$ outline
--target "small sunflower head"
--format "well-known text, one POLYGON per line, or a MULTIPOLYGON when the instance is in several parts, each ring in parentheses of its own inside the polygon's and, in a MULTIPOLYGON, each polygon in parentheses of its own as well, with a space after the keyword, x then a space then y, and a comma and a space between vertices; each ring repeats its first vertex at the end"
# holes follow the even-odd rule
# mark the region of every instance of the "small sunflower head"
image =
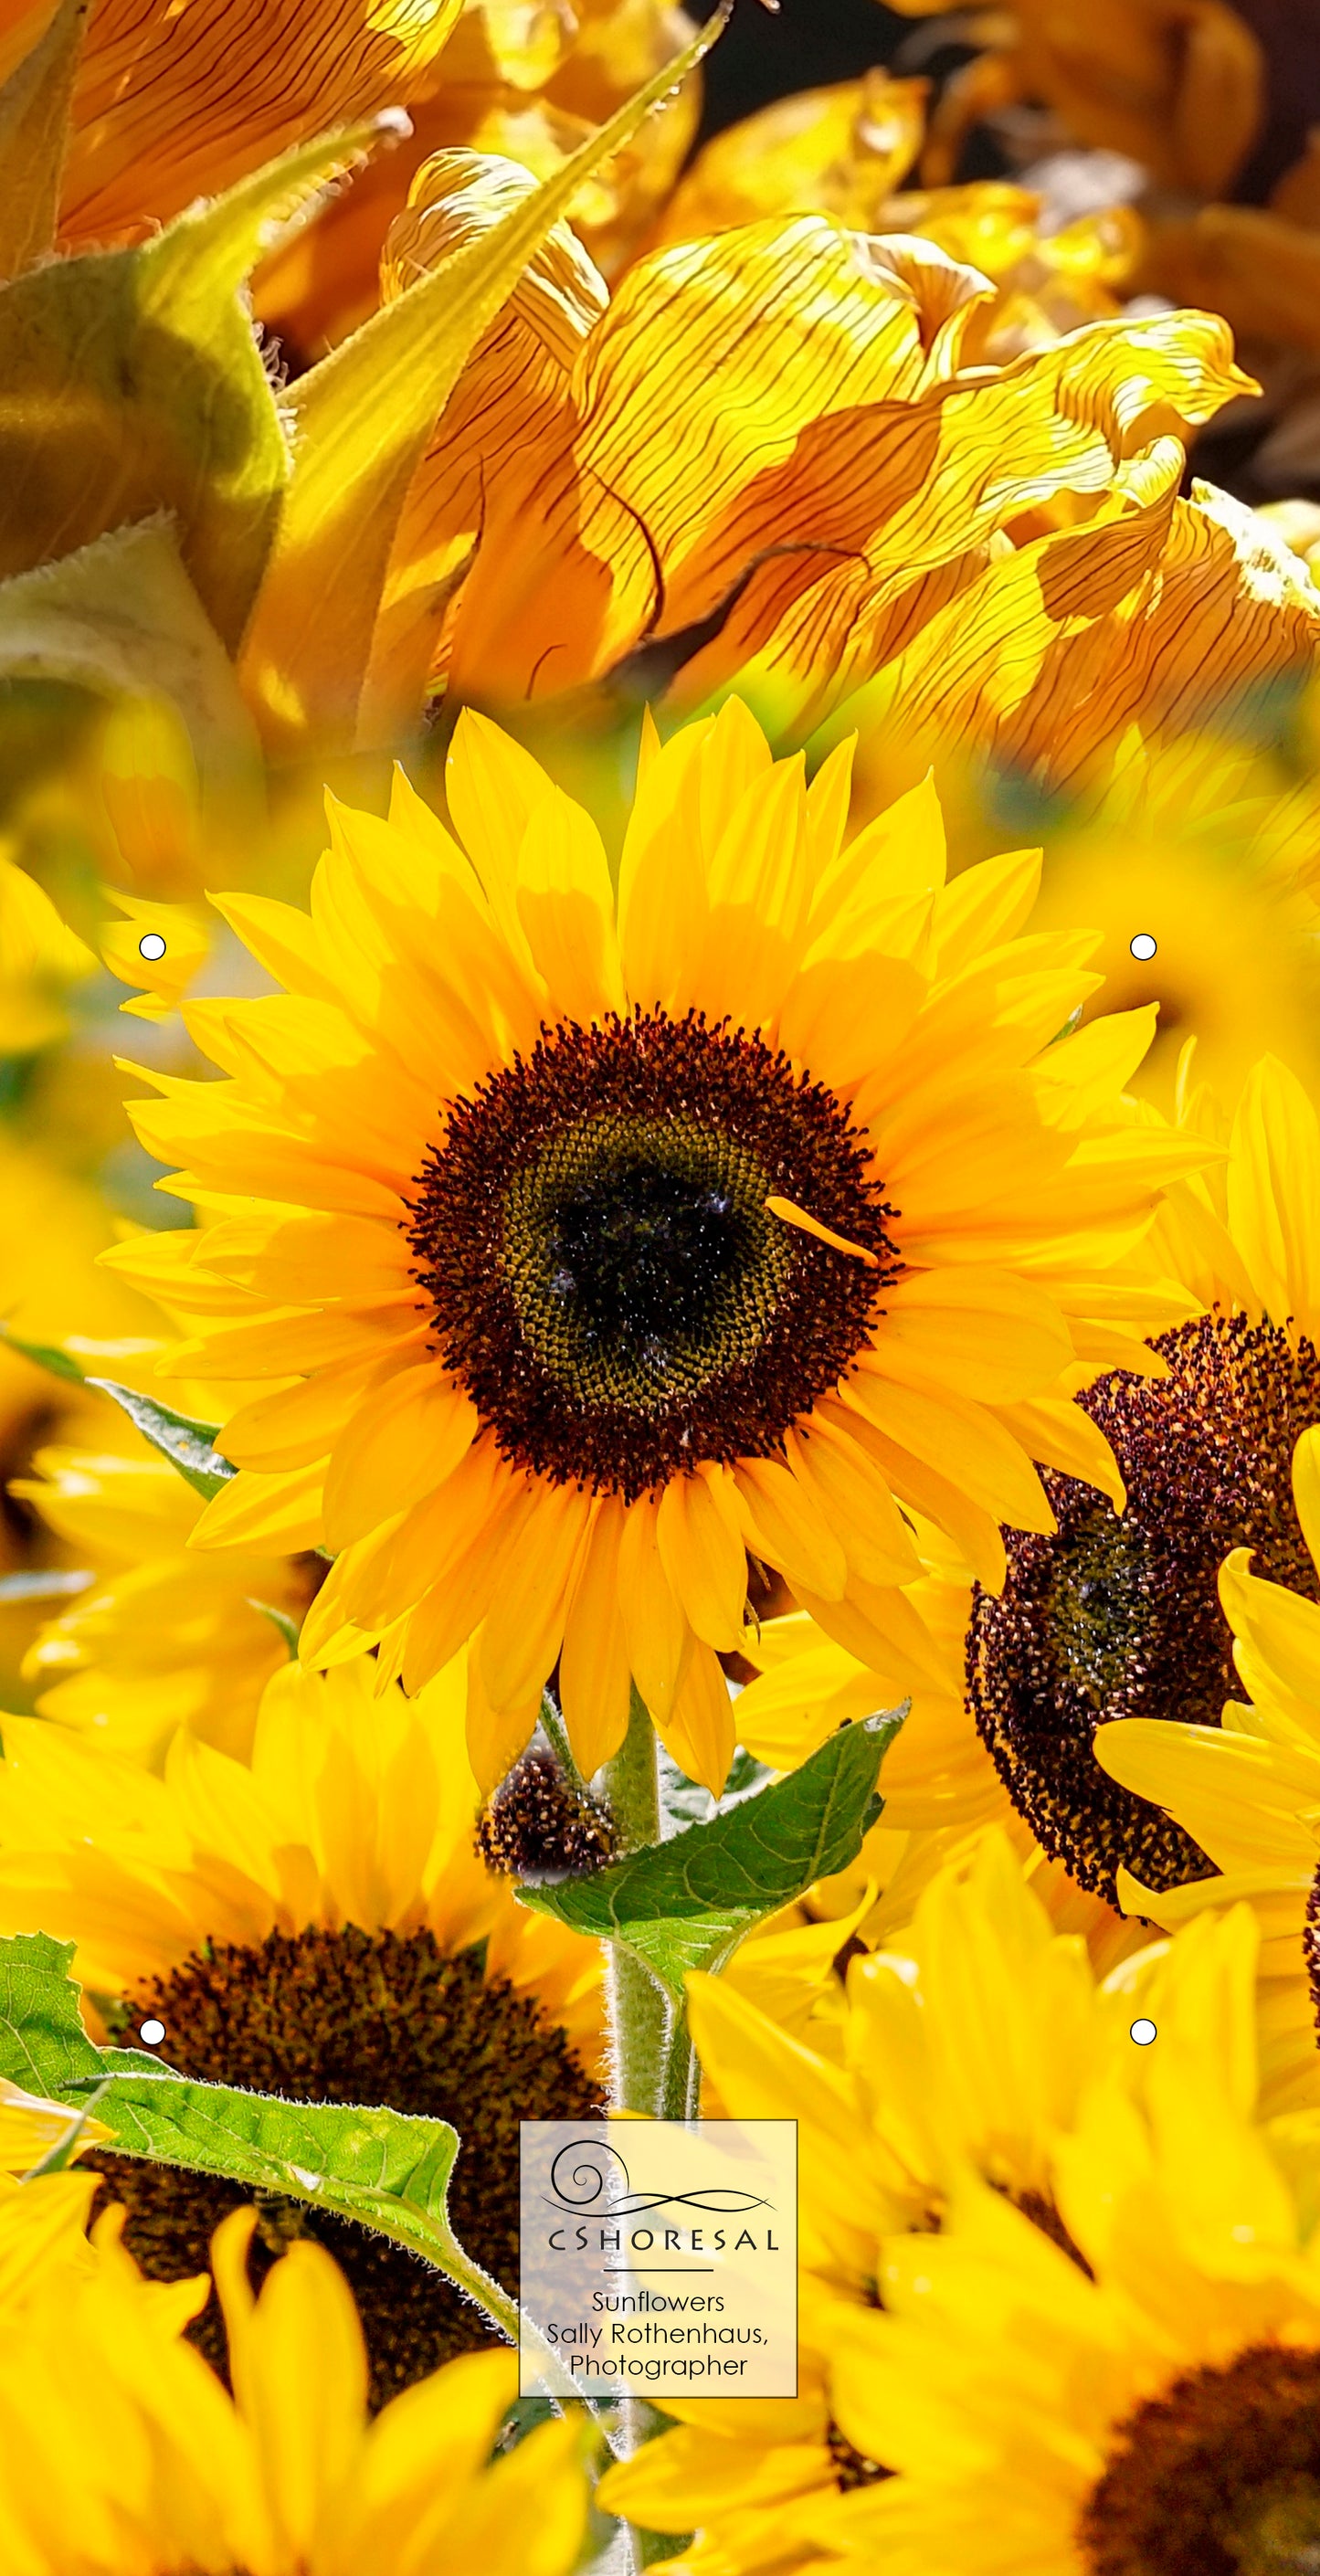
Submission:
POLYGON ((606 1865, 615 1856, 616 1838, 608 1807, 567 1777, 548 1748, 534 1744, 502 1781, 482 1812, 475 1835, 478 1852, 493 1871, 533 1883, 583 1875, 606 1865))
MULTIPOLYGON (((215 1942, 125 1999, 124 2022, 180 2074, 297 2100, 390 2105, 451 2122, 462 2139, 450 2187, 450 2208, 459 2237, 498 2278, 518 2278, 518 2125, 523 2118, 590 2118, 599 2100, 565 2036, 508 1979, 487 1973, 480 1949, 446 1952, 431 1931, 369 1933, 350 1924, 271 1936, 258 1944, 215 1942)), ((267 2196, 260 2204, 251 2262, 260 2274, 295 2235, 311 2234, 332 2251, 356 2298, 368 2349, 372 2403, 379 2406, 456 2354, 486 2342, 483 2322, 468 2302, 404 2250, 346 2219, 267 2196)), ((245 2196, 238 2187, 208 2175, 96 2151, 86 2160, 103 2173, 110 2196, 126 2205, 125 2243, 149 2277, 176 2280, 207 2270, 213 2229, 245 2196)), ((224 2368, 226 2339, 214 2300, 189 2332, 216 2367, 224 2368)))
POLYGON ((1090 1747, 1098 1724, 1136 1716, 1216 1726, 1235 1685, 1231 1633, 1218 1597, 1219 1566, 1235 1546, 1252 1549, 1258 1572, 1315 1598, 1316 1576, 1292 1498, 1289 1467, 1297 1434, 1320 1417, 1320 1361, 1312 1344, 1236 1314, 1216 1312, 1163 1335, 1156 1346, 1170 1365, 1164 1379, 1110 1375, 1080 1399, 1110 1441, 1129 1497, 1122 1517, 1092 1489, 1066 1476, 1047 1479, 1059 1527, 1054 1535, 1009 1534, 1009 1572, 1002 1596, 975 1596, 968 1640, 969 1687, 977 1725, 1014 1803, 1045 1849, 1084 1887, 1113 1902, 1119 1866, 1157 1890, 1211 1874, 1211 1864, 1183 1828, 1101 1772, 1090 1747))

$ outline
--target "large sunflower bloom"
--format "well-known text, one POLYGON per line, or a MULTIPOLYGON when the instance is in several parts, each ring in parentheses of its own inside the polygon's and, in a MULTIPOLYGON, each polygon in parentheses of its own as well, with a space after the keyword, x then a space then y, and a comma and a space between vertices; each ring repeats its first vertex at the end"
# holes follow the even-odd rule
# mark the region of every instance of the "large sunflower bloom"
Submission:
POLYGON ((474 1633, 470 1753, 487 1789, 527 1743, 553 1667, 579 1768, 589 1776, 621 1743, 633 1681, 683 1770, 718 1791, 733 1749, 733 1716, 717 1653, 740 1646, 749 1552, 781 1573, 830 1633, 869 1638, 870 1601, 921 1571, 899 1503, 943 1523, 992 1584, 1004 1570, 999 1524, 1052 1526, 1032 1458, 1091 1474, 1097 1443, 1059 1389, 1063 1371, 1150 1364, 1138 1334, 1169 1306, 1139 1246, 1156 1185, 1205 1151, 1134 1115, 1120 1090, 1149 1033, 1140 1019, 1058 1038, 1088 986, 1080 941, 1018 942, 1037 878, 1030 855, 989 864, 945 890, 939 810, 926 790, 845 846, 846 757, 805 788, 800 756, 774 766, 758 728, 737 701, 646 756, 615 895, 595 825, 491 724, 466 716, 448 766, 449 808, 468 855, 401 783, 390 824, 337 810, 311 917, 264 901, 232 900, 228 915, 290 988, 286 996, 193 1008, 189 1025, 231 1080, 174 1084, 136 1114, 149 1149, 190 1165, 181 1187, 234 1209, 216 1226, 111 1255, 198 1319, 171 1367, 303 1381, 237 1412, 222 1443, 242 1471, 207 1508, 192 1544, 341 1550, 303 1631, 305 1656, 331 1658, 370 1637, 414 1691, 474 1633))
MULTIPOLYGON (((1027 2240, 1078 2259, 1067 2189, 1073 2156, 1094 2128, 1097 2097, 1125 2132, 1140 2124, 1150 2065, 1128 2036, 1135 2006, 1157 2018, 1164 2048, 1217 2071, 1250 2050, 1254 1926, 1244 1909, 1098 1981, 1077 1938, 1056 1935, 1001 1835, 987 1834, 970 1864, 946 1865, 925 1895, 909 1933, 881 1955, 851 1964, 843 2062, 830 2061, 706 1977, 689 1980, 692 2021, 704 2067, 733 2116, 794 2116, 799 2124, 805 2384, 795 2405, 670 2407, 680 2426, 608 2476, 606 2500, 645 2526, 699 2534, 682 2564, 715 2576, 830 2566, 846 2544, 853 2499, 885 2478, 884 2415, 841 2402, 854 2377, 836 2366, 885 2302, 894 2241, 931 2251, 957 2220, 969 2173, 1017 2212, 1027 2240)), ((931 2559, 940 2576, 962 2576, 961 2560, 931 2559)))
POLYGON ((1255 1069, 1230 1121, 1186 1084, 1179 1102, 1179 1127, 1218 1145, 1215 1163, 1169 1190, 1154 1233, 1164 1262, 1207 1311, 1157 1336, 1167 1373, 1153 1382, 1118 1373, 1087 1388, 1079 1403, 1111 1442, 1128 1498, 1120 1516, 1109 1497, 1062 1477, 1049 1483, 1058 1526, 1053 1535, 1008 1534, 1009 1577, 997 1597, 978 1589, 969 1630, 968 1668, 973 1712, 1009 1796, 1044 1848, 1083 1887, 1113 1903, 1120 1871, 1158 1892, 1211 1874, 1212 1862, 1192 1832, 1119 1784, 1112 1761, 1097 1765, 1092 1740, 1119 1721, 1139 1719, 1142 1742, 1194 1725, 1217 1737, 1223 1703, 1233 1686, 1232 1636, 1219 1599, 1219 1566, 1233 1548, 1255 1550, 1262 1573, 1309 1592, 1313 1567, 1288 1480, 1296 1437, 1320 1418, 1320 1269, 1315 1232, 1320 1195, 1320 1121, 1299 1081, 1269 1058, 1255 1069))
MULTIPOLYGON (((0 1922, 14 1932, 44 1928, 77 1942, 76 1971, 108 2025, 144 2035, 182 2073, 297 2098, 379 2102, 452 2120, 463 2139, 451 2200, 459 2235, 500 2278, 516 2278, 518 2118, 588 2116, 597 2102, 601 2025, 597 1947, 516 1906, 509 1884, 487 1871, 472 1848, 477 1792, 464 1760, 461 1668, 406 1703, 397 1688, 373 1698, 374 1667, 363 1658, 322 1678, 288 1665, 264 1696, 249 1766, 179 1733, 160 1778, 44 1721, 5 1718, 0 1798, 0 1922)), ((408 2255, 341 2219, 307 2221, 333 2247, 360 2300, 378 2399, 484 2334, 472 2310, 408 2255)), ((210 2229, 243 2196, 238 2188, 155 2164, 98 2154, 95 2160, 129 2210, 128 2245, 149 2270, 169 2280, 204 2266, 210 2229)), ((219 2321, 209 2309, 197 2331, 218 2358, 219 2321)), ((264 2223, 263 2248, 280 2241, 282 2222, 264 2223)))
POLYGON ((366 2422, 367 2357, 350 2294, 330 2256, 307 2242, 291 2246, 254 2299, 245 2268, 252 2216, 237 2212, 216 2234, 212 2260, 228 2328, 233 2397, 179 2332, 208 2292, 205 2278, 166 2289, 143 2280, 103 2217, 80 2271, 46 2262, 14 2299, 0 2258, 0 2545, 7 2576, 225 2576, 241 2568, 246 2576, 404 2576, 478 2564, 490 2576, 568 2576, 582 2547, 587 2503, 577 2427, 566 2420, 537 2429, 506 2459, 490 2455, 517 2386, 512 2355, 473 2355, 454 2363, 366 2422))
POLYGON ((1198 1883, 1152 1890, 1126 1872, 1119 1883, 1120 1900, 1146 1917, 1174 1926, 1210 1907, 1242 1899, 1254 1905, 1263 1935, 1259 2000, 1262 2058, 1269 2099, 1280 2109, 1320 2103, 1320 1587, 1320 1430, 1312 1428, 1299 1439, 1293 1462, 1293 1494, 1310 1557, 1294 1589, 1259 1576, 1245 1547, 1230 1554, 1220 1574, 1220 1596, 1246 1701, 1228 1700, 1221 1728, 1148 1723, 1135 1719, 1102 1727, 1095 1738, 1096 1757, 1114 1780, 1164 1810, 1224 1874, 1198 1883))

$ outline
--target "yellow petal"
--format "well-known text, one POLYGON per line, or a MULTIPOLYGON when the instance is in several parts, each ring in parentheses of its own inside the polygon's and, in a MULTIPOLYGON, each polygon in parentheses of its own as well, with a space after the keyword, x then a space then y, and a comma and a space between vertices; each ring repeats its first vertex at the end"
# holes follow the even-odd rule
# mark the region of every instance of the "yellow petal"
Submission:
POLYGON ((734 1500, 725 1469, 707 1467, 694 1476, 674 1476, 662 1492, 656 1519, 656 1535, 661 1563, 673 1591, 696 1635, 714 1649, 735 1652, 741 1642, 747 1583, 746 1555, 734 1500))

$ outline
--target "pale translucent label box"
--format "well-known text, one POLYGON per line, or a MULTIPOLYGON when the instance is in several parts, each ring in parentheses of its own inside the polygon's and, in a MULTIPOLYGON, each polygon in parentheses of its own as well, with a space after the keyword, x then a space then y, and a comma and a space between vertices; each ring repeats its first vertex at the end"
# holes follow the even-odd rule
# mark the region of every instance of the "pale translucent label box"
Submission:
POLYGON ((797 2394, 797 2123, 789 2120, 705 2120, 689 2123, 621 2118, 521 2123, 521 2294, 520 2391, 525 2397, 568 2386, 595 2398, 793 2397, 797 2394))

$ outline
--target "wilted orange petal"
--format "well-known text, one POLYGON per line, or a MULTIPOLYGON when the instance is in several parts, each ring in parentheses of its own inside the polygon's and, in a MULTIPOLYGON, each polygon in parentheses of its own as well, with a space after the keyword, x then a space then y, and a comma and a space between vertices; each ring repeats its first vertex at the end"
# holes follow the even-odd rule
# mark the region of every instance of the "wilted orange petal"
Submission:
POLYGON ((249 0, 96 0, 75 90, 72 140, 62 191, 61 236, 67 247, 105 243, 175 214, 200 194, 213 195, 305 136, 352 121, 380 107, 402 104, 429 72, 461 11, 462 0, 263 0, 255 10, 249 0))

